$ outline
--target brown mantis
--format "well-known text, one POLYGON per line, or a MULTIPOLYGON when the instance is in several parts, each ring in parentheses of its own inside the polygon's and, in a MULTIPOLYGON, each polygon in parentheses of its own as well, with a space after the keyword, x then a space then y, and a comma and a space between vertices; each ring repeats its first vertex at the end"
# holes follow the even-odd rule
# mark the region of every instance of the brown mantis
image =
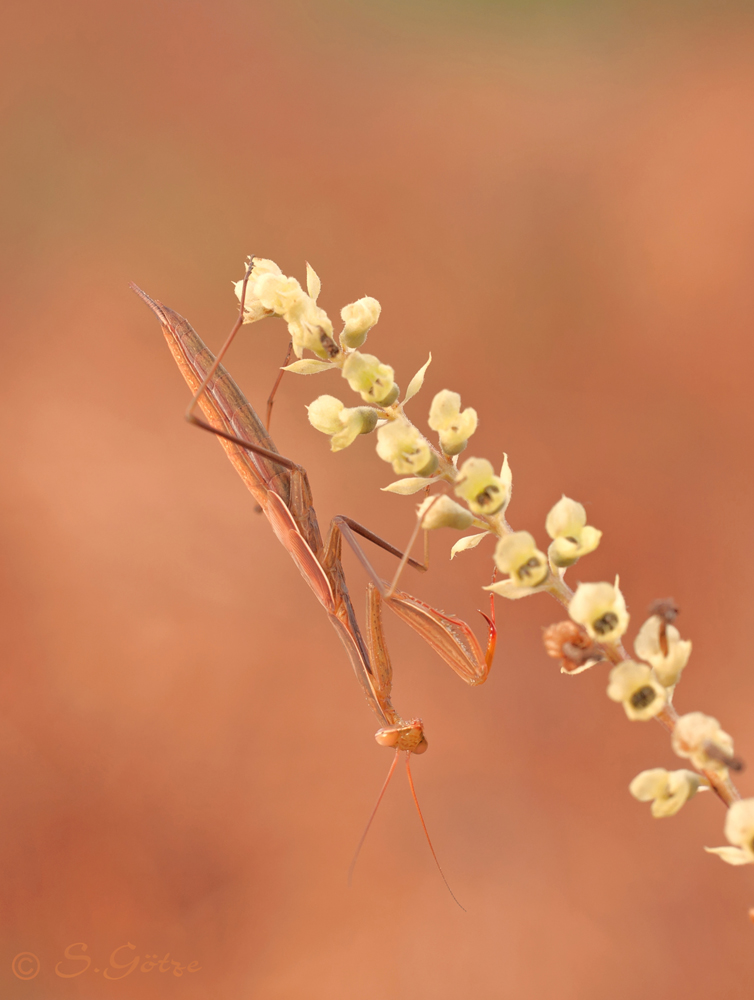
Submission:
MULTIPOLYGON (((421 719, 403 720, 391 703, 392 668, 382 629, 381 606, 383 602, 419 633, 466 682, 474 686, 486 680, 494 653, 496 633, 494 622, 485 615, 489 628, 487 649, 484 654, 468 624, 430 607, 405 592, 388 589, 370 565, 355 536, 360 535, 400 558, 403 553, 348 517, 340 515, 332 519, 327 538, 323 543, 313 507, 307 475, 303 467, 279 454, 270 435, 221 362, 242 321, 243 310, 216 359, 184 318, 131 284, 133 288, 157 315, 174 359, 194 395, 186 415, 190 421, 217 436, 232 463, 328 615, 345 648, 369 704, 381 725, 375 737, 380 745, 392 747, 397 751, 376 805, 380 802, 401 752, 405 751, 409 784, 432 853, 437 861, 417 800, 410 771, 410 755, 428 749, 421 719), (342 538, 350 544, 371 578, 367 588, 366 642, 362 635, 347 590, 341 559, 342 538), (193 414, 197 404, 202 408, 206 421, 193 414)), ((425 566, 409 558, 410 565, 422 570, 425 566)))

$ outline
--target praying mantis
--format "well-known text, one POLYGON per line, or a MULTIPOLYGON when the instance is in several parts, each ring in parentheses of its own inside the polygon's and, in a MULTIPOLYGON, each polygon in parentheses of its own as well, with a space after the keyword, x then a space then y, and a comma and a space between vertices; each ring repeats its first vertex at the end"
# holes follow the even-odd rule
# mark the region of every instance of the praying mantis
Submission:
POLYGON ((417 800, 410 769, 411 755, 425 752, 428 746, 420 718, 403 720, 392 705, 392 667, 383 632, 381 610, 383 602, 416 631, 445 660, 467 684, 478 685, 486 680, 494 654, 496 635, 494 620, 483 614, 489 626, 487 648, 484 653, 467 623, 441 612, 402 591, 387 587, 371 566, 357 539, 357 534, 421 570, 425 567, 353 520, 341 514, 333 518, 324 543, 319 530, 306 471, 295 462, 279 454, 270 434, 221 362, 243 320, 243 299, 253 260, 245 276, 239 318, 215 359, 185 318, 149 296, 132 283, 131 287, 157 315, 171 353, 194 396, 186 412, 187 420, 217 436, 232 463, 323 608, 341 640, 367 700, 381 727, 374 736, 379 745, 395 748, 394 759, 373 812, 372 819, 403 751, 406 755, 406 767, 411 792, 435 862, 439 865, 417 800), (357 621, 346 584, 341 558, 343 538, 352 548, 368 573, 365 639, 357 621), (198 404, 206 421, 193 412, 198 404))

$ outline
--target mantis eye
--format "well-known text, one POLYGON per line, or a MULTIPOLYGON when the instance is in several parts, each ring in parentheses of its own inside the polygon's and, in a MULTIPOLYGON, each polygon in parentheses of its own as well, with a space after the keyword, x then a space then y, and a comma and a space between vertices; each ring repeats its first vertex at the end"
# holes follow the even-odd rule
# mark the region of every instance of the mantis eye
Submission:
POLYGON ((375 736, 376 742, 381 746, 396 748, 400 737, 400 729, 395 727, 379 729, 375 736))

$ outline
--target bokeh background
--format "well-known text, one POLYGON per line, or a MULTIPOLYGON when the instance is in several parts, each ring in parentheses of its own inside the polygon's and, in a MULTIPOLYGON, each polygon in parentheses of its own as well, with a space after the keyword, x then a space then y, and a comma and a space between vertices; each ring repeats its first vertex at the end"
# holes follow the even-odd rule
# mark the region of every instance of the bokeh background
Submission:
MULTIPOLYGON (((605 695, 605 670, 565 678, 541 650, 541 628, 562 616, 546 597, 498 607, 499 653, 487 685, 469 690, 399 621, 389 621, 399 711, 423 716, 432 747, 413 769, 434 844, 466 914, 453 905, 434 867, 402 776, 388 792, 348 889, 345 871, 390 761, 334 632, 217 445, 182 422, 187 393, 153 318, 126 286, 131 279, 185 315, 215 347, 234 320, 232 286, 248 253, 271 257, 303 280, 305 258, 319 271, 329 314, 365 293, 380 298, 384 315, 367 344, 406 381, 433 351, 434 362, 412 412, 420 422, 434 391, 451 387, 481 414, 472 452, 512 462, 515 492, 509 519, 544 542, 544 514, 563 492, 582 501, 604 536, 601 548, 569 574, 576 580, 620 579, 637 629, 652 598, 674 595, 695 650, 675 702, 718 717, 743 757, 754 762, 752 643, 754 212, 754 10, 730 3, 340 2, 10 0, 0 36, 2 87, 2 670, 0 674, 0 994, 17 999, 163 997, 374 998, 398 995, 563 1000, 752 996, 754 879, 701 851, 722 842, 723 808, 710 796, 696 799, 676 818, 657 822, 626 791, 639 769, 677 765, 659 725, 631 723, 605 695), (141 965, 121 983, 103 981, 110 953, 141 965), (22 983, 10 968, 16 954, 37 954, 40 974, 22 983), (201 967, 180 977, 141 964, 165 956, 201 967)), ((308 466, 321 522, 344 511, 401 545, 412 528, 412 501, 378 492, 393 476, 366 438, 336 456, 305 420, 304 404, 336 384, 287 376, 272 424, 281 450, 308 466)), ((483 547, 448 564, 450 532, 432 538, 432 573, 404 582, 424 599, 476 622, 491 564, 483 547)), ((264 402, 286 347, 282 324, 272 320, 245 332, 228 364, 252 402, 264 402)), ((360 608, 363 571, 348 557, 349 579, 360 608)))

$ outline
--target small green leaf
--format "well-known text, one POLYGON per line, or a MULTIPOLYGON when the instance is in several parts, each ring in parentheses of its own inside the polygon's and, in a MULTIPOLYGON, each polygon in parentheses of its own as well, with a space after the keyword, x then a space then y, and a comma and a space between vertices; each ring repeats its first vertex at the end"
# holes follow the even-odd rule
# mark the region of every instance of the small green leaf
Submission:
POLYGON ((321 282, 317 274, 308 262, 306 262, 307 278, 307 290, 310 297, 316 302, 321 290, 321 282))
POLYGON ((308 375, 331 369, 333 366, 330 362, 313 359, 305 359, 294 362, 281 370, 299 374, 308 375))
POLYGON ((459 553, 477 547, 480 543, 490 532, 485 531, 479 534, 472 535, 461 538, 452 546, 450 558, 452 559, 459 553))
POLYGON ((435 480, 430 478, 414 477, 399 480, 381 489, 383 491, 404 495, 411 495, 418 492, 427 486, 431 485, 435 480))
POLYGON ((430 351, 428 360, 418 371, 411 380, 408 387, 406 395, 403 402, 405 403, 415 396, 421 388, 423 384, 425 374, 428 367, 432 360, 432 356, 430 351))
POLYGON ((517 600, 536 593, 542 592, 542 586, 532 587, 517 585, 513 580, 507 579, 494 584, 483 587, 484 590, 489 591, 506 598, 510 600, 517 600))

